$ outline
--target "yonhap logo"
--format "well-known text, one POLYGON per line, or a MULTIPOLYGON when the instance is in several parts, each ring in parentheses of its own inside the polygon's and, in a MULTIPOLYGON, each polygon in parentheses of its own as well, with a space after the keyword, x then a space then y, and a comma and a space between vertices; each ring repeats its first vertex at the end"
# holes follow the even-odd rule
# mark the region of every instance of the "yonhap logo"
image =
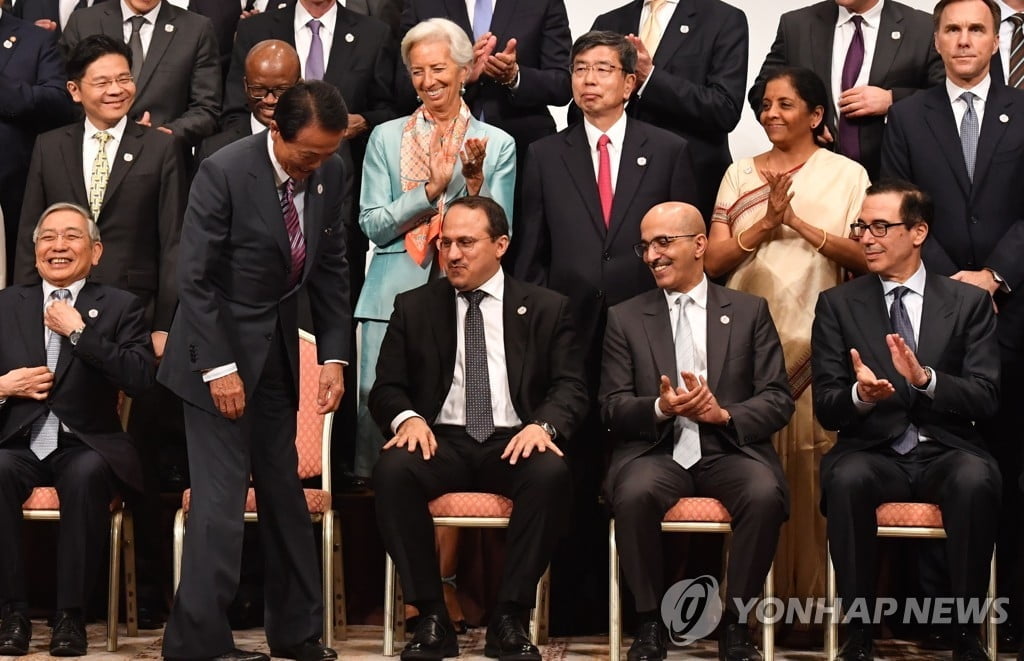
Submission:
POLYGON ((678 646, 688 645, 711 634, 721 619, 723 607, 719 594, 719 584, 715 577, 703 575, 696 578, 679 581, 670 587, 663 597, 661 604, 662 618, 668 630, 671 641, 678 646))

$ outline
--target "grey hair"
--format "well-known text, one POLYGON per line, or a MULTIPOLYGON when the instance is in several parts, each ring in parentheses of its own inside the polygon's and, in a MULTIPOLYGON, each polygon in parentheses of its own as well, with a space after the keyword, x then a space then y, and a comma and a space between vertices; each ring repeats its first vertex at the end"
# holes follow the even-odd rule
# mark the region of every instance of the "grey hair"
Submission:
POLYGON ((47 207, 42 213, 33 231, 32 236, 33 244, 37 241, 41 225, 46 218, 53 213, 59 211, 72 211, 77 213, 85 219, 88 229, 88 233, 92 243, 100 242, 101 236, 99 228, 93 219, 89 210, 79 205, 69 202, 57 202, 47 207))
POLYGON ((414 46, 422 42, 445 42, 449 45, 451 58, 459 67, 468 67, 473 61, 473 44, 462 28, 450 20, 441 18, 432 18, 419 23, 408 31, 401 43, 401 55, 404 65, 409 68, 409 53, 414 46))

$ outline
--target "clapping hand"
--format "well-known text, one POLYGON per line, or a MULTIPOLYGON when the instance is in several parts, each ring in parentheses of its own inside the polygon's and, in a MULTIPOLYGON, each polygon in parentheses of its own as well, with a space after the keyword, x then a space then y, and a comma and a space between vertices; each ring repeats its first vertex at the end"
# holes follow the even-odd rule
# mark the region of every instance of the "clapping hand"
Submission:
POLYGON ((895 389, 891 382, 886 379, 878 379, 872 370, 863 363, 857 349, 851 347, 850 354, 857 381, 857 393, 862 402, 873 403, 890 397, 895 393, 895 389))
POLYGON ((486 154, 487 138, 467 138, 464 142, 461 154, 462 166, 462 174, 466 182, 468 195, 478 195, 482 187, 484 179, 483 164, 486 154))
POLYGON ((426 193, 429 200, 436 200, 447 188, 453 174, 455 161, 458 156, 458 145, 453 146, 450 138, 446 141, 443 129, 439 127, 434 129, 431 139, 429 158, 429 178, 426 184, 426 193))
POLYGON ((765 215, 765 220, 769 229, 773 229, 788 221, 792 214, 791 204, 794 194, 790 189, 792 184, 792 173, 777 173, 773 171, 763 170, 761 174, 768 184, 770 188, 768 203, 765 215))

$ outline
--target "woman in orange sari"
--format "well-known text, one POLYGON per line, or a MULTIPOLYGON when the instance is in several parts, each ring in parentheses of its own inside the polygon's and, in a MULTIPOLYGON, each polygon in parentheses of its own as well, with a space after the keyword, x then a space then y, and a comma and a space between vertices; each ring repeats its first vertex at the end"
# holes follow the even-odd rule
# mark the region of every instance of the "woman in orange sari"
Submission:
POLYGON ((789 425, 775 435, 774 442, 791 487, 791 512, 789 524, 783 528, 775 561, 776 592, 779 597, 814 597, 823 595, 825 524, 819 510, 819 461, 836 439, 814 419, 810 386, 810 342, 814 306, 819 292, 841 283, 845 271, 862 272, 867 269, 859 245, 847 236, 849 223, 856 221, 869 180, 865 170, 856 162, 819 147, 817 140, 824 130, 824 117, 828 99, 824 82, 808 69, 786 68, 777 70, 767 81, 759 118, 772 145, 770 151, 734 162, 723 177, 710 227, 705 267, 711 277, 727 276, 728 287, 765 297, 779 332, 796 409, 789 425))

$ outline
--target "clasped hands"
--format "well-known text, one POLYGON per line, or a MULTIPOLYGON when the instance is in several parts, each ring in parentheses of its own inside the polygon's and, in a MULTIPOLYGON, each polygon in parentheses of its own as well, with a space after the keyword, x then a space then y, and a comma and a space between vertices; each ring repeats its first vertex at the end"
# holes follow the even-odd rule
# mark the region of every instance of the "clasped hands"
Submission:
MULTIPOLYGON (((419 450, 425 460, 430 460, 437 452, 438 444, 434 434, 423 417, 415 416, 407 419, 400 424, 395 435, 383 446, 383 450, 394 448, 405 448, 411 453, 419 450)), ((520 458, 525 459, 529 458, 533 452, 545 452, 550 450, 560 457, 565 456, 545 430, 538 425, 532 423, 524 426, 507 444, 501 456, 502 460, 508 460, 511 465, 515 465, 520 458)))
POLYGON ((717 425, 724 425, 729 421, 730 417, 726 409, 720 407, 717 399, 711 391, 704 377, 699 377, 690 372, 682 371, 680 375, 685 386, 673 387, 667 375, 660 375, 659 407, 663 415, 685 417, 694 421, 717 425))
POLYGON ((761 222, 765 224, 766 229, 773 230, 782 224, 791 225, 795 217, 791 204, 795 192, 791 191, 793 172, 779 173, 769 170, 761 170, 760 174, 768 184, 770 189, 767 207, 764 218, 761 222))
MULTIPOLYGON (((929 380, 929 376, 901 336, 895 333, 886 335, 886 341, 894 367, 898 373, 912 385, 919 388, 925 387, 929 380)), ((864 364, 857 349, 851 347, 850 354, 857 381, 857 395, 864 403, 875 403, 891 396, 896 392, 893 385, 888 379, 878 379, 874 372, 864 364)))

